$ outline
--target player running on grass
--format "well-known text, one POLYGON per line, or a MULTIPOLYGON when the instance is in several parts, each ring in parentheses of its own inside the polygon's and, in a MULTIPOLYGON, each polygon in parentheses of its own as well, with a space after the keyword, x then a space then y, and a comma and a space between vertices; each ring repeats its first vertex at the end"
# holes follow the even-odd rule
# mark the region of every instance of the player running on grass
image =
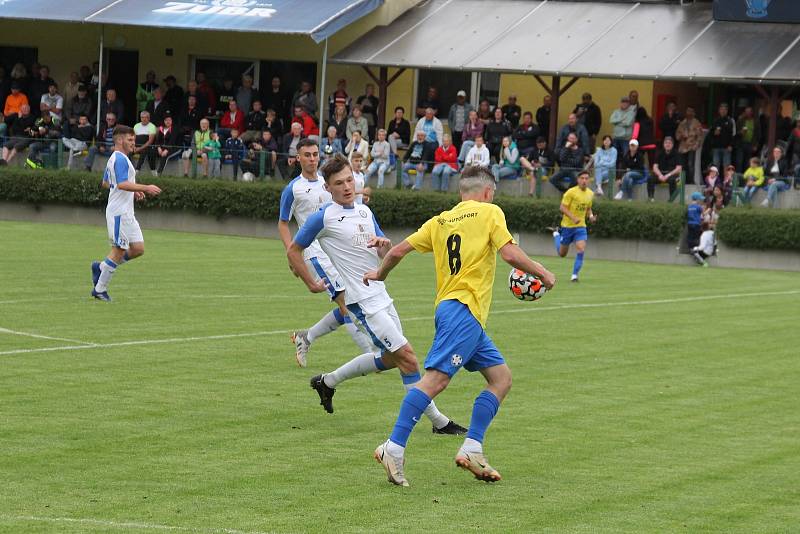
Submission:
POLYGON ((571 277, 571 282, 578 282, 578 276, 583 264, 585 247, 588 236, 586 225, 587 216, 590 222, 595 222, 596 218, 592 211, 592 205, 594 193, 588 188, 589 178, 589 172, 583 171, 577 175, 577 185, 566 191, 561 200, 560 210, 563 215, 560 228, 553 231, 554 244, 557 253, 561 258, 567 255, 571 243, 575 243, 576 254, 571 277))
POLYGON ((462 201, 452 209, 430 219, 416 232, 387 252, 378 270, 364 273, 363 282, 370 287, 385 280, 389 273, 411 250, 434 253, 437 286, 434 341, 425 361, 425 374, 417 385, 407 393, 402 402, 398 418, 389 439, 377 447, 373 456, 383 465, 390 482, 403 486, 409 486, 404 474, 405 448, 410 434, 426 406, 447 387, 454 374, 463 367, 469 371, 479 371, 489 384, 475 400, 469 429, 464 442, 454 458, 457 465, 472 472, 479 480, 498 481, 502 476, 487 463, 482 446, 485 433, 511 386, 511 373, 501 354, 484 330, 490 307, 498 250, 502 259, 513 267, 537 275, 549 290, 555 283, 555 276, 538 263, 530 259, 514 241, 506 226, 505 216, 501 209, 492 203, 496 187, 494 177, 483 167, 470 167, 463 172, 459 184, 462 201))
MULTIPOLYGON (((297 362, 302 368, 307 366, 307 353, 312 343, 317 339, 334 331, 344 325, 358 346, 367 352, 371 347, 371 343, 367 336, 360 332, 352 322, 344 305, 341 294, 345 289, 338 272, 317 243, 313 241, 303 253, 305 262, 316 282, 326 280, 328 293, 338 306, 328 313, 308 330, 303 330, 293 333, 292 340, 295 344, 297 362)), ((287 251, 292 241, 289 221, 293 217, 300 228, 312 214, 318 211, 323 204, 330 202, 331 196, 318 175, 319 157, 318 145, 313 140, 303 139, 297 143, 297 152, 302 171, 300 175, 292 180, 284 189, 281 196, 278 229, 282 241, 287 251)))
POLYGON ((136 169, 128 156, 135 149, 135 136, 132 128, 120 125, 113 130, 114 151, 108 160, 103 177, 102 187, 110 189, 106 211, 107 226, 112 248, 107 257, 102 262, 94 261, 91 266, 93 287, 90 295, 99 300, 110 302, 111 298, 107 293, 108 286, 118 266, 144 254, 144 244, 142 232, 134 213, 134 200, 143 200, 146 194, 153 196, 160 194, 161 189, 155 185, 136 184, 136 169))
MULTIPOLYGON (((383 283, 376 282, 366 287, 362 282, 363 273, 377 267, 382 256, 391 248, 391 243, 384 235, 368 206, 356 203, 356 188, 350 164, 344 156, 336 155, 328 160, 321 171, 333 201, 308 218, 288 248, 287 255, 291 266, 312 292, 325 291, 324 283, 313 277, 303 259, 303 253, 317 241, 344 280, 346 306, 363 329, 368 332, 375 346, 330 373, 316 376, 311 379, 311 387, 316 390, 326 411, 333 414, 332 399, 337 385, 345 380, 398 367, 405 387, 409 389, 420 380, 419 365, 414 350, 403 335, 400 320, 383 283)), ((419 416, 424 412, 433 422, 433 433, 462 434, 467 430, 440 413, 434 403, 430 402, 421 408, 419 416)))

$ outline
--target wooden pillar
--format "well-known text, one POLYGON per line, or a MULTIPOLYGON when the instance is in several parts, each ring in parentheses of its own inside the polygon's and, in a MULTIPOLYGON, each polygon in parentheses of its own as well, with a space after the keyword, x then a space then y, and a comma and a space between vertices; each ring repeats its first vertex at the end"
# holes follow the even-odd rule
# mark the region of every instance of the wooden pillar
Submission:
POLYGON ((550 122, 548 136, 548 144, 551 150, 556 151, 559 149, 554 146, 556 141, 558 125, 559 107, 561 92, 560 84, 561 80, 560 76, 552 76, 552 85, 550 93, 551 97, 550 122))
POLYGON ((376 127, 376 131, 386 127, 386 113, 388 89, 388 68, 382 65, 379 70, 379 78, 378 85, 379 93, 378 124, 376 127))
POLYGON ((769 104, 769 115, 768 138, 768 146, 770 150, 776 145, 777 136, 778 108, 780 104, 779 91, 778 87, 773 85, 770 88, 768 106, 769 104))

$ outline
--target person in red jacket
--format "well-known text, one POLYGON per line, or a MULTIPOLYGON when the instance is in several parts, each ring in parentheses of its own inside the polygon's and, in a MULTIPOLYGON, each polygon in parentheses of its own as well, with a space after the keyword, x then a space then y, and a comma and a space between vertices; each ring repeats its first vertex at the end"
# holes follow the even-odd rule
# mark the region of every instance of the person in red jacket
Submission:
POLYGON ((450 177, 458 172, 458 154, 455 147, 452 143, 451 134, 443 134, 443 144, 436 149, 434 159, 434 166, 432 172, 432 187, 434 191, 448 192, 449 188, 449 183, 450 177))
POLYGON ((235 129, 241 132, 245 131, 245 113, 239 109, 235 100, 229 102, 229 108, 222 118, 217 132, 219 135, 222 142, 228 138, 232 129, 235 129))
POLYGON ((311 115, 306 112, 304 107, 299 105, 294 107, 294 114, 291 123, 299 123, 303 128, 302 135, 306 137, 311 137, 316 136, 318 142, 320 132, 319 128, 311 115))

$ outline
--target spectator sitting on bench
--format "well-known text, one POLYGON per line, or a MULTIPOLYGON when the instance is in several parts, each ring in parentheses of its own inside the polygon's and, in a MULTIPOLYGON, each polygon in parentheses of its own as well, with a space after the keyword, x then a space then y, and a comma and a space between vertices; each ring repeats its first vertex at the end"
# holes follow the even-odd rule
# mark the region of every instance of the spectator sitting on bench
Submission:
POLYGON ((12 161, 17 152, 24 150, 33 142, 33 131, 35 119, 30 110, 30 106, 26 104, 21 106, 18 115, 8 130, 8 137, 3 148, 3 157, 0 164, 4 165, 12 161))
POLYGON ((350 161, 352 160, 352 155, 356 152, 360 153, 365 161, 369 158, 369 145, 367 141, 362 138, 362 132, 359 130, 353 130, 350 141, 345 148, 345 153, 350 161))
POLYGON ((596 188, 595 193, 600 196, 604 195, 602 184, 609 181, 615 170, 618 157, 616 148, 613 145, 613 140, 610 135, 605 135, 602 140, 602 145, 594 152, 594 163, 596 188))
POLYGON ((559 169, 550 179, 550 183, 563 194, 570 188, 576 185, 578 172, 583 169, 584 153, 579 144, 578 136, 575 132, 569 132, 566 136, 566 140, 564 146, 560 148, 558 153, 559 169))
POLYGON ((474 166, 479 166, 489 170, 491 162, 491 156, 488 148, 484 143, 484 139, 482 135, 479 135, 474 138, 474 144, 467 153, 464 165, 465 167, 474 166))
POLYGON ((386 140, 387 131, 380 128, 377 132, 377 139, 373 144, 371 150, 371 155, 373 160, 368 167, 364 179, 367 185, 373 174, 377 173, 378 177, 378 183, 377 187, 383 187, 385 175, 385 173, 389 166, 389 158, 391 151, 390 145, 386 140))
POLYGON ((200 120, 200 128, 194 132, 192 140, 194 148, 194 154, 191 146, 184 150, 182 155, 184 171, 184 177, 188 177, 193 156, 199 158, 202 168, 203 176, 208 178, 208 155, 203 149, 206 142, 211 140, 210 124, 208 119, 204 118, 200 120))
POLYGON ((57 149, 57 140, 63 135, 57 118, 48 112, 43 111, 41 116, 35 123, 33 130, 33 134, 34 142, 30 145, 29 154, 26 163, 33 168, 39 168, 44 167, 39 154, 44 150, 48 150, 52 155, 57 149))
POLYGON ((70 129, 70 133, 71 137, 62 139, 64 146, 69 150, 69 154, 67 168, 70 169, 75 154, 78 154, 87 149, 94 136, 94 128, 90 122, 88 117, 85 113, 80 115, 77 124, 70 129))
POLYGON ((764 185, 765 178, 764 169, 761 165, 758 157, 752 157, 749 162, 750 166, 744 173, 745 184, 743 200, 745 204, 750 204, 756 191, 764 185))
POLYGON ((145 110, 140 113, 140 122, 134 126, 135 142, 134 154, 139 154, 139 158, 135 165, 137 171, 141 169, 145 160, 148 160, 152 175, 156 176, 156 154, 153 147, 156 138, 157 130, 156 126, 150 121, 150 116, 149 112, 145 110))
POLYGON ((337 135, 337 130, 335 126, 332 125, 328 127, 327 136, 321 139, 320 146, 320 156, 323 163, 328 159, 332 157, 336 154, 343 154, 343 149, 341 141, 337 135))
POLYGON ((670 137, 665 137, 663 141, 663 149, 661 150, 653 167, 653 172, 649 177, 647 184, 648 196, 650 201, 653 202, 655 194, 655 185, 660 184, 667 183, 669 188, 669 199, 672 200, 675 194, 681 178, 682 166, 680 157, 677 151, 674 147, 674 140, 670 137))
POLYGON ((634 187, 645 182, 645 171, 643 159, 643 153, 638 150, 639 144, 636 139, 630 139, 628 151, 623 155, 621 168, 626 171, 621 179, 616 180, 619 191, 614 197, 615 200, 621 200, 623 196, 627 196, 628 201, 632 201, 634 187))
POLYGON ((417 130, 415 133, 415 140, 411 144, 406 152, 402 169, 402 178, 404 187, 416 190, 421 189, 424 176, 428 163, 433 161, 435 148, 437 147, 436 143, 427 141, 425 130, 417 130), (409 170, 415 170, 417 175, 416 180, 412 186, 409 170))
POLYGON ((475 145, 475 140, 478 136, 483 137, 485 126, 483 122, 479 119, 477 110, 471 110, 468 114, 468 120, 464 127, 462 134, 462 144, 458 159, 462 164, 466 161, 467 155, 475 145))
POLYGON ((95 157, 98 155, 109 157, 113 152, 113 131, 117 124, 116 116, 112 111, 105 114, 105 122, 101 128, 99 137, 95 141, 95 145, 90 147, 87 156, 84 160, 84 167, 87 172, 91 172, 95 157))
POLYGON ((775 146, 772 150, 771 155, 765 164, 764 169, 767 187, 767 198, 762 202, 762 206, 776 207, 779 193, 782 193, 790 188, 790 172, 788 163, 784 155, 783 149, 779 146, 775 146))
POLYGON ((404 118, 404 109, 401 105, 395 108, 395 114, 393 119, 389 124, 387 130, 388 135, 387 137, 391 147, 393 154, 397 155, 398 145, 408 146, 411 134, 409 121, 404 118))
POLYGON ((159 159, 158 167, 157 171, 158 175, 162 175, 169 158, 183 151, 180 146, 182 136, 179 130, 173 123, 173 118, 171 113, 167 112, 163 118, 163 125, 159 127, 156 140, 156 154, 159 159))
POLYGON ((550 172, 554 165, 556 160, 555 154, 547 146, 547 141, 545 137, 539 136, 536 141, 536 145, 534 149, 530 154, 528 158, 524 157, 520 157, 520 165, 525 170, 529 177, 530 182, 529 187, 529 196, 533 196, 535 192, 537 181, 543 178, 546 174, 550 172))

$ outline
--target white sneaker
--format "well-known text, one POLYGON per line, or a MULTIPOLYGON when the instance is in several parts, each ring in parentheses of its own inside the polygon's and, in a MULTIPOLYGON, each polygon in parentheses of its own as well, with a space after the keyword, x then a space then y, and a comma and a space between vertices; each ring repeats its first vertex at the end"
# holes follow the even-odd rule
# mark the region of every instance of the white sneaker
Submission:
POLYGON ((387 450, 388 440, 375 448, 374 457, 378 462, 382 464, 387 474, 388 481, 399 486, 408 487, 409 484, 404 475, 404 469, 405 457, 396 457, 390 454, 387 450))
POLYGON ((572 274, 570 280, 572 282, 578 282, 578 276, 574 274, 572 274))
POLYGON ((763 207, 768 207, 769 205, 769 200, 767 199, 765 199, 759 204, 763 207))
POLYGON ((595 193, 600 196, 604 196, 604 192, 601 186, 599 184, 596 188, 595 193))
POLYGON ((154 170, 151 170, 151 175, 154 177, 158 177, 158 172, 154 170))
POLYGON ((305 368, 307 365, 307 354, 311 344, 308 340, 307 335, 307 331, 297 331, 292 334, 291 339, 296 347, 296 359, 299 366, 305 368))
POLYGON ((624 192, 621 190, 614 195, 614 200, 620 200, 623 198, 624 192))

